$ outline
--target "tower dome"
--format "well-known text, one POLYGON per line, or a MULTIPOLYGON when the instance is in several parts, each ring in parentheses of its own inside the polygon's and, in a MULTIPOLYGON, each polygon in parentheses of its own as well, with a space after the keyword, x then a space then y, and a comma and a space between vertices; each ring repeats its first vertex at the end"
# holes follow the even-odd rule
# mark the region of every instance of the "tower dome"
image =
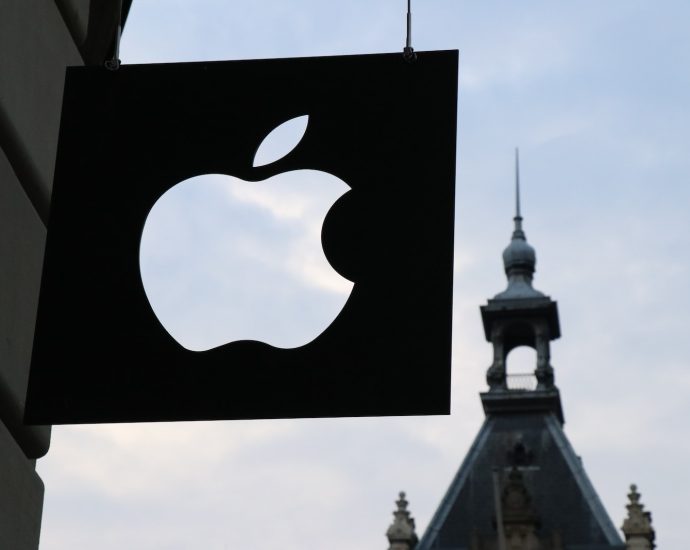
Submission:
POLYGON ((513 234, 510 244, 503 250, 503 259, 506 275, 510 276, 510 273, 515 270, 520 270, 527 271, 531 274, 535 272, 536 256, 534 248, 527 243, 525 235, 521 228, 518 229, 518 224, 521 224, 522 217, 515 217, 516 229, 513 234))

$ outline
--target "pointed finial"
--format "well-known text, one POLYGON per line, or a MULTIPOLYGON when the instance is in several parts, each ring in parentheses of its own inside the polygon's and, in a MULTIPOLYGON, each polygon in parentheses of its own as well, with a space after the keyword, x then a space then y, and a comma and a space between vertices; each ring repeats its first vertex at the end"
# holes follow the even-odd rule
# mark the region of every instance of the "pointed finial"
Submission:
POLYGON ((516 211, 514 219, 515 225, 515 233, 513 237, 524 238, 524 234, 522 232, 522 219, 520 205, 520 181, 519 158, 519 150, 516 146, 515 153, 515 191, 516 211))
POLYGON ((399 492, 399 498, 396 502, 397 508, 394 512, 394 520, 388 529, 386 534, 390 544, 389 550, 413 550, 417 544, 418 538, 415 532, 415 522, 407 508, 409 503, 404 492, 399 492))
POLYGON ((639 492, 637 491, 637 487, 634 483, 630 487, 630 492, 628 495, 631 504, 638 504, 641 496, 639 492))
POLYGON ((515 148, 515 188, 516 210, 514 220, 515 225, 510 244, 503 252, 504 269, 508 278, 508 290, 498 294, 494 298, 520 298, 543 297, 542 293, 532 288, 532 277, 535 270, 536 260, 536 254, 534 250, 527 242, 525 233, 522 228, 522 219, 520 205, 519 149, 515 148))
POLYGON ((516 184, 516 217, 521 219, 520 206, 520 183, 519 160, 519 148, 516 147, 515 152, 515 166, 516 174, 515 172, 516 184))
POLYGON ((640 501, 641 496, 637 489, 637 485, 632 484, 628 495, 629 503, 626 507, 628 511, 628 515, 623 524, 622 530, 626 538, 626 542, 627 548, 637 550, 652 550, 655 546, 655 531, 652 525, 651 513, 644 510, 644 506, 640 501))
POLYGON ((402 512, 406 511, 408 505, 408 501, 406 500, 406 496, 405 492, 401 491, 399 494, 399 500, 396 501, 398 511, 402 512))

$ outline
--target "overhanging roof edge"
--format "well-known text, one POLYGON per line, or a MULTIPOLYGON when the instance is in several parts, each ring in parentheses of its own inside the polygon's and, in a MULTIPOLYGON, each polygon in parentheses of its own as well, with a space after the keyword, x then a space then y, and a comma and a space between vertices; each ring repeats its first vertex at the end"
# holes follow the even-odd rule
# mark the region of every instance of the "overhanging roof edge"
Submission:
POLYGON ((546 415, 545 420, 547 428, 559 449, 584 497, 609 544, 625 547, 624 543, 619 534, 585 471, 580 459, 574 450, 561 427, 553 415, 546 415))
POLYGON ((486 418, 481 428, 459 468, 443 498, 427 527, 416 549, 417 550, 427 550, 431 549, 436 538, 463 486, 481 449, 485 443, 491 431, 491 425, 496 421, 492 418, 486 418))

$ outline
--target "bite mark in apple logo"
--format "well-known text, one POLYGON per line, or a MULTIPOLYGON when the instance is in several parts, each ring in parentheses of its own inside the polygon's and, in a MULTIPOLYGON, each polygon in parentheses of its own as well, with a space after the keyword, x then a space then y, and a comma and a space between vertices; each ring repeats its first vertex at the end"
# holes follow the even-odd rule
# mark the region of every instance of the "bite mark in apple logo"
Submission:
MULTIPOLYGON (((335 271, 326 258, 321 243, 322 225, 328 211, 338 198, 351 188, 333 174, 314 170, 295 170, 280 173, 267 179, 254 182, 223 174, 204 174, 179 182, 160 197, 149 212, 141 238, 139 260, 143 287, 154 312, 164 328, 182 347, 194 351, 205 351, 239 340, 258 340, 279 348, 295 348, 311 342, 331 324, 348 300, 354 284, 335 271)), ((268 165, 286 156, 301 141, 309 121, 306 114, 283 123, 266 136, 254 156, 253 167, 268 165)))

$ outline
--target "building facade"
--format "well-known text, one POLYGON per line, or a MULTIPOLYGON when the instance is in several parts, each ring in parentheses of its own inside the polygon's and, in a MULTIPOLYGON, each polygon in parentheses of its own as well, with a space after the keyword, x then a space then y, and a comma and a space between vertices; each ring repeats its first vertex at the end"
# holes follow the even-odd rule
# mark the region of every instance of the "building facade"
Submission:
POLYGON ((644 511, 637 488, 632 485, 627 517, 622 528, 624 541, 609 517, 571 444, 563 431, 564 418, 559 391, 550 361, 550 342, 561 336, 556 302, 531 286, 536 263, 536 252, 527 242, 520 213, 518 182, 515 225, 510 244, 502 253, 508 287, 481 307, 485 336, 493 348, 493 361, 487 372, 488 391, 480 394, 485 414, 485 420, 475 440, 422 537, 418 540, 404 494, 398 500, 393 522, 387 533, 391 550, 651 550, 655 545, 650 513, 644 511), (509 353, 518 346, 529 346, 537 352, 534 373, 507 374, 506 363, 509 353))
POLYGON ((114 53, 118 26, 126 17, 132 0, 0 0, 0 549, 33 550, 38 549, 43 502, 43 484, 35 469, 35 461, 49 450, 50 426, 28 426, 23 423, 24 408, 41 274, 61 110, 65 68, 74 65, 103 65, 114 53))

